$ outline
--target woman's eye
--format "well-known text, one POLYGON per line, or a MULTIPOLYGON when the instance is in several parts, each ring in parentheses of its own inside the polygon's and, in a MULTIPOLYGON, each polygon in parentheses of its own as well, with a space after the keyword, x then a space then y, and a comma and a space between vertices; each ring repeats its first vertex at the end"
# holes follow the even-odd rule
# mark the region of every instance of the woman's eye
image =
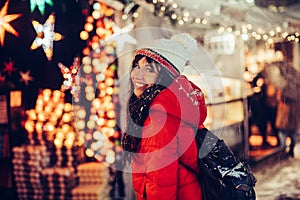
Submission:
POLYGON ((151 67, 147 67, 146 70, 148 72, 154 72, 152 68, 151 67))

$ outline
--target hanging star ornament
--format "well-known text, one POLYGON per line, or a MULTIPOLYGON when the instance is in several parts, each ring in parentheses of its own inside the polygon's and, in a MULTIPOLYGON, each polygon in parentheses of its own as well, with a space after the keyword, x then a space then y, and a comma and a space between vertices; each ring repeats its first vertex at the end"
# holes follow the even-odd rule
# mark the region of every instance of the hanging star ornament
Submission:
POLYGON ((46 3, 51 6, 55 5, 54 4, 52 0, 31 0, 30 3, 30 8, 32 13, 35 9, 37 7, 39 11, 40 11, 43 16, 45 12, 45 7, 46 3))
POLYGON ((21 16, 21 14, 15 14, 7 15, 8 5, 9 0, 8 2, 7 0, 3 7, 0 11, 0 42, 2 47, 4 44, 5 31, 6 31, 18 37, 19 35, 18 33, 9 23, 14 20, 21 16))
POLYGON ((125 45, 125 43, 136 44, 136 39, 134 38, 129 34, 132 29, 133 29, 134 25, 133 23, 130 23, 122 28, 120 28, 117 24, 113 23, 112 26, 114 33, 111 37, 109 37, 106 41, 110 42, 111 41, 116 41, 117 45, 117 50, 120 52, 124 49, 125 45))
POLYGON ((6 73, 10 76, 12 75, 10 74, 14 71, 16 71, 16 68, 14 68, 14 62, 12 61, 8 62, 9 63, 5 62, 4 61, 4 66, 5 66, 2 72, 5 73, 6 73))
POLYGON ((64 38, 63 37, 61 34, 57 33, 54 32, 55 17, 54 14, 51 14, 46 21, 44 25, 42 25, 38 22, 34 20, 35 21, 32 21, 33 26, 37 34, 37 35, 30 48, 32 50, 33 50, 41 46, 42 46, 47 58, 50 61, 52 59, 53 53, 53 41, 58 41, 64 38))
POLYGON ((29 81, 33 81, 33 77, 30 76, 30 70, 27 70, 25 73, 21 71, 20 73, 19 71, 19 73, 21 77, 20 82, 24 82, 27 87, 29 83, 29 81))
POLYGON ((61 91, 63 92, 67 90, 72 90, 70 91, 73 96, 74 99, 77 103, 79 100, 80 82, 80 76, 79 72, 80 68, 80 61, 79 57, 75 57, 77 58, 74 58, 73 65, 69 68, 64 65, 61 63, 57 64, 60 69, 64 79, 63 83, 61 86, 61 91))

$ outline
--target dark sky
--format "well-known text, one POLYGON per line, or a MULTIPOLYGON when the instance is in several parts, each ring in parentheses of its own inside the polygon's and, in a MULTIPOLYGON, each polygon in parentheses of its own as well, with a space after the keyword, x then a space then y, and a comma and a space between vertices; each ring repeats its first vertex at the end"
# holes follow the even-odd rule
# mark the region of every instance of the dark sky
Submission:
MULTIPOLYGON (((19 38, 11 34, 12 33, 5 32, 4 46, 0 46, 0 71, 1 73, 4 67, 4 62, 14 61, 14 67, 18 70, 9 77, 6 74, 2 73, 2 75, 6 75, 7 79, 15 84, 16 89, 21 89, 23 92, 24 107, 31 107, 35 100, 38 89, 46 88, 55 89, 59 89, 63 79, 57 64, 60 62, 69 67, 72 63, 75 56, 80 56, 82 49, 86 46, 86 42, 79 39, 79 34, 83 27, 85 20, 84 10, 88 14, 88 7, 87 0, 53 0, 55 6, 51 7, 47 3, 44 15, 36 8, 32 14, 30 11, 30 0, 10 0, 9 2, 7 14, 22 14, 20 17, 9 23, 19 34, 19 38), (41 46, 35 50, 30 51, 30 47, 36 36, 36 33, 32 25, 32 20, 37 20, 40 24, 44 24, 49 15, 54 12, 56 19, 54 30, 64 36, 64 39, 53 43, 54 47, 52 60, 48 61, 41 46), (24 82, 19 81, 20 77, 18 72, 21 71, 26 72, 27 70, 31 71, 30 75, 34 78, 34 81, 29 81, 29 85, 25 86, 24 82)), ((5 0, 0 0, 0 9, 4 6, 5 0)))

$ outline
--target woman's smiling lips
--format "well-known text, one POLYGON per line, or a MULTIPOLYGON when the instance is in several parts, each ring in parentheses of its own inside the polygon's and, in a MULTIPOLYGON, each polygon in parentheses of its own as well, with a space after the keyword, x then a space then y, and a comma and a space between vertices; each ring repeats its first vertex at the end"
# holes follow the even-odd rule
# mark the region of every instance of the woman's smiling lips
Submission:
POLYGON ((146 84, 139 82, 135 82, 135 85, 137 88, 144 87, 148 84, 146 84))

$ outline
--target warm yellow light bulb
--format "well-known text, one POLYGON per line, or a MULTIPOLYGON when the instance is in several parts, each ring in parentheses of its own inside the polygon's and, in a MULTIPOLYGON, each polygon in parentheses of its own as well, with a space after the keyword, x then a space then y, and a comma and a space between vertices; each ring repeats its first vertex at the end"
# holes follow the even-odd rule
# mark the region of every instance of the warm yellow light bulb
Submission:
POLYGON ((85 118, 86 114, 86 111, 83 109, 79 109, 81 110, 77 111, 77 116, 82 119, 85 118))
POLYGON ((63 113, 62 120, 62 121, 68 123, 66 122, 70 122, 71 118, 71 114, 69 113, 65 113, 64 115, 63 113))
POLYGON ((87 32, 91 32, 93 29, 93 25, 91 23, 87 23, 84 25, 84 28, 87 32))
POLYGON ((72 104, 68 103, 65 103, 64 107, 64 111, 67 112, 71 112, 73 107, 72 108, 72 104))
POLYGON ((91 64, 91 58, 88 56, 86 56, 82 58, 82 64, 87 65, 91 64))
POLYGON ((24 123, 26 124, 24 125, 26 130, 30 133, 34 132, 34 121, 30 120, 28 120, 24 123))
POLYGON ((91 73, 92 72, 92 68, 91 65, 87 64, 83 66, 83 71, 87 74, 91 73))
POLYGON ((81 31, 80 34, 80 38, 83 40, 87 40, 89 37, 89 33, 86 31, 81 31))
POLYGON ((88 148, 85 150, 85 154, 89 157, 93 157, 94 155, 94 151, 92 149, 88 148))

